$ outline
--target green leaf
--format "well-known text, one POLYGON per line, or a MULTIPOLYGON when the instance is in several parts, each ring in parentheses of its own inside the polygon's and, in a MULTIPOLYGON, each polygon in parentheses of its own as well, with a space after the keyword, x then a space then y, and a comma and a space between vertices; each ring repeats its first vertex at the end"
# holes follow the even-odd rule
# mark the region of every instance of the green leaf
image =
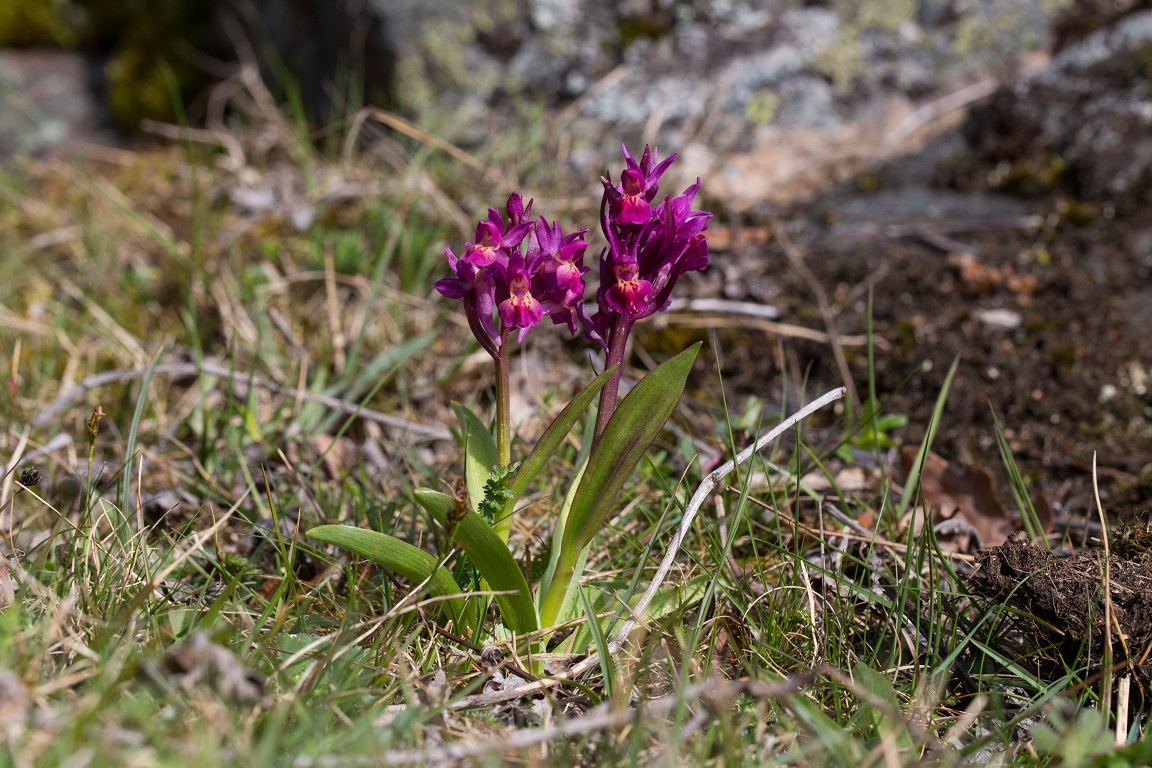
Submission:
POLYGON ((543 627, 553 626, 561 610, 579 555, 603 525, 615 504, 624 484, 661 430, 681 397, 690 370, 700 347, 700 342, 667 361, 642 379, 621 402, 593 449, 566 521, 554 575, 541 601, 540 622, 543 627))
POLYGON ((448 570, 439 564, 438 559, 421 549, 387 534, 345 525, 323 525, 307 531, 306 535, 322 543, 334 545, 367 559, 387 569, 402 575, 416 584, 426 583, 425 587, 430 595, 437 597, 443 596, 451 598, 437 603, 459 626, 465 606, 465 599, 460 595, 461 590, 448 570))
MULTIPOLYGON (((544 599, 551 593, 551 585, 556 575, 559 564, 560 544, 574 498, 588 461, 592 446, 595 421, 590 419, 585 428, 584 440, 574 466, 575 471, 570 480, 570 484, 556 518, 552 535, 552 542, 548 565, 537 587, 537 604, 538 610, 542 608, 544 599)), ((569 585, 561 600, 559 607, 552 616, 552 624, 563 623, 574 617, 577 612, 577 594, 590 547, 585 547, 579 554, 574 564, 568 573, 569 585)))
POLYGON ((417 502, 451 533, 453 539, 464 551, 492 590, 510 594, 496 594, 495 599, 507 626, 519 635, 538 630, 538 620, 529 587, 517 562, 489 524, 472 510, 458 511, 454 497, 426 488, 417 488, 414 493, 417 502))
POLYGON ((584 414, 616 368, 614 365, 605 371, 579 392, 555 418, 540 437, 528 457, 524 459, 511 486, 515 499, 519 499, 555 453, 578 419, 584 414))
POLYGON ((698 343, 662 364, 636 384, 619 405, 594 448, 574 501, 562 543, 563 550, 578 551, 588 544, 603 525, 626 481, 644 456, 651 443, 663 428, 683 393, 687 377, 702 343, 698 343))
POLYGON ((462 404, 453 402, 452 407, 456 415, 461 430, 463 446, 465 453, 465 475, 469 496, 469 500, 473 511, 479 512, 479 506, 484 497, 485 485, 493 469, 499 462, 496 444, 488 428, 475 413, 462 404))

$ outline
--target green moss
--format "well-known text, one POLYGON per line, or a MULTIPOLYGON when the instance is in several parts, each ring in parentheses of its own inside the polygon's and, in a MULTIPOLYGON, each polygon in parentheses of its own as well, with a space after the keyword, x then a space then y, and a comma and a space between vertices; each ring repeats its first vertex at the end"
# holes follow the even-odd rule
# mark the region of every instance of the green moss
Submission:
POLYGON ((837 89, 845 89, 866 73, 866 67, 859 41, 864 32, 877 30, 895 32, 905 23, 913 19, 916 11, 916 0, 836 0, 835 9, 842 22, 837 41, 820 51, 810 65, 814 70, 828 77, 837 89))
POLYGON ((858 175, 856 179, 856 186, 859 191, 867 193, 876 192, 880 185, 880 177, 878 173, 873 171, 867 171, 858 175))
POLYGON ((837 90, 842 90, 850 86, 854 81, 865 73, 865 62, 860 48, 859 31, 850 27, 841 31, 837 42, 822 49, 811 62, 811 69, 828 77, 837 90))
POLYGON ((1059 188, 1066 178, 1067 167, 1063 158, 1058 155, 1037 154, 1039 155, 1025 157, 1013 163, 999 166, 988 175, 988 183, 993 188, 1025 195, 1036 195, 1049 193, 1059 188))
POLYGON ((835 7, 840 16, 848 26, 857 31, 870 30, 896 31, 906 22, 914 18, 917 4, 916 0, 837 0, 835 7))
POLYGON ((745 105, 745 117, 751 122, 763 124, 768 124, 773 121, 780 105, 780 97, 776 92, 769 89, 761 89, 751 95, 745 105))

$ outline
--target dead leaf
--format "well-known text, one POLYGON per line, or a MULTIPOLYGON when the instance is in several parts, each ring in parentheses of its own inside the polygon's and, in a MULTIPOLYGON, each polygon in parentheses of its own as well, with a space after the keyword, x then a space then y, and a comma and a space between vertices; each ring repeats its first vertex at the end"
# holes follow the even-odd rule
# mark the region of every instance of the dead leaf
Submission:
POLYGON ((1032 503, 1034 511, 1043 531, 1047 534, 1053 531, 1055 519, 1055 513, 1046 495, 1040 491, 1036 491, 1032 496, 1032 503))
MULTIPOLYGON (((979 539, 978 546, 988 547, 1002 545, 1017 526, 1007 515, 995 489, 991 473, 981 467, 965 462, 951 463, 931 451, 926 456, 919 483, 925 504, 932 510, 932 525, 957 517, 972 527, 979 539)), ((900 451, 901 466, 905 479, 910 477, 918 450, 917 446, 903 446, 900 451)), ((906 485, 905 493, 911 492, 911 488, 906 485)))

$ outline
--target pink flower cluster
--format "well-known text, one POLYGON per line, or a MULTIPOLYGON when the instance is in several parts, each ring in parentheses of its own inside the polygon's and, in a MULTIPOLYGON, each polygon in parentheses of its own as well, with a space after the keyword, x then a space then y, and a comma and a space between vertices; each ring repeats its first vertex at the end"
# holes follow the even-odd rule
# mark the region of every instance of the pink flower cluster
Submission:
POLYGON ((578 325, 587 337, 607 350, 615 333, 627 334, 634 322, 667 307, 674 284, 684 272, 704 269, 709 262, 704 232, 710 213, 690 208, 699 187, 699 180, 677 197, 667 196, 654 206, 661 176, 675 160, 675 153, 658 163, 656 150, 646 147, 639 162, 623 147, 627 167, 621 172, 619 185, 602 177, 601 227, 609 245, 600 254, 596 312, 589 317, 584 306, 584 276, 591 270, 583 265, 587 228, 565 235, 558 223, 531 219, 532 201, 525 206, 519 193, 510 195, 503 218, 496 209, 489 209, 488 219, 478 223, 474 243, 466 243, 461 257, 446 249, 447 260, 455 276, 439 280, 434 287, 447 298, 462 299, 473 334, 493 357, 497 358, 504 334, 516 330, 518 343, 546 316, 576 332, 578 325))

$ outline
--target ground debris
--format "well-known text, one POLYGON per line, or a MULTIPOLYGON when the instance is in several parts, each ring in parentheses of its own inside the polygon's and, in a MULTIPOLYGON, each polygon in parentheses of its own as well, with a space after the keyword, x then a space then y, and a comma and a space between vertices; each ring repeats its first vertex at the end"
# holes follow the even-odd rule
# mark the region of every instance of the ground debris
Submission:
POLYGON ((1100 667, 1107 638, 1111 640, 1113 658, 1118 665, 1129 659, 1139 675, 1146 681, 1152 680, 1152 664, 1148 664, 1146 649, 1152 644, 1152 563, 1125 559, 1096 550, 1064 557, 1032 542, 1024 531, 1012 533, 1003 545, 980 550, 975 557, 979 567, 969 578, 969 585, 975 594, 992 599, 1001 599, 1030 617, 1019 627, 1046 658, 1049 650, 1056 655, 1044 659, 1068 667, 1087 661, 1091 669, 1100 667), (1115 621, 1110 626, 1107 618, 1109 609, 1115 621))

